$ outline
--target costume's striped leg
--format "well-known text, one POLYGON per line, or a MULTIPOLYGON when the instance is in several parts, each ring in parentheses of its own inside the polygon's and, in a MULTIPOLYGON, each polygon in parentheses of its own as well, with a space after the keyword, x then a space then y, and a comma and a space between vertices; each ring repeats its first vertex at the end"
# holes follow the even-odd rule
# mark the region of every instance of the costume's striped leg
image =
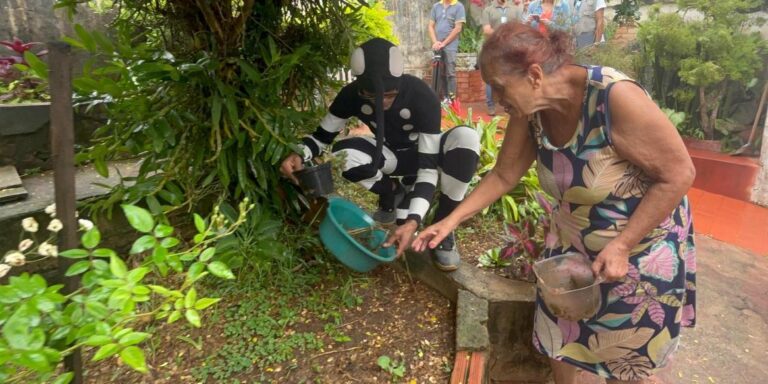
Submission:
POLYGON ((375 166, 371 164, 376 148, 375 139, 366 137, 352 137, 336 142, 333 147, 333 151, 334 155, 341 155, 345 157, 342 175, 345 179, 358 184, 370 191, 379 195, 392 193, 392 180, 388 175, 394 171, 397 165, 397 160, 394 154, 386 146, 384 147, 380 163, 375 166))
POLYGON ((439 204, 435 213, 434 222, 438 222, 450 214, 464 198, 469 184, 476 172, 480 147, 479 136, 475 130, 466 126, 458 126, 442 134, 439 163, 440 173, 439 189, 440 188, 439 204))

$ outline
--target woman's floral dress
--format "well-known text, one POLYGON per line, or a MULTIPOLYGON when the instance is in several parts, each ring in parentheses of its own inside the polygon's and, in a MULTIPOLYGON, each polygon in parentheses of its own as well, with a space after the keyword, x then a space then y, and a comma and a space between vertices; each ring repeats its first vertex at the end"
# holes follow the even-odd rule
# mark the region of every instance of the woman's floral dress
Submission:
MULTIPOLYGON (((537 299, 533 343, 540 352, 554 359, 569 363, 606 378, 622 380, 641 380, 653 374, 654 369, 664 366, 678 345, 681 327, 695 325, 695 277, 696 267, 693 229, 688 201, 685 196, 676 209, 631 251, 629 272, 622 281, 601 284, 602 304, 595 317, 575 322, 557 318, 550 313, 538 294, 537 299)), ((583 116, 572 139, 562 148, 553 147, 543 133, 538 115, 533 116, 530 126, 538 145, 537 170, 543 189, 558 201, 552 216, 553 225, 546 241, 545 258, 576 251, 586 255, 593 261, 604 246, 624 229, 652 182, 642 170, 617 155, 610 141, 610 127, 607 100, 611 85, 629 78, 620 72, 606 67, 587 67, 588 81, 583 108, 583 116)))

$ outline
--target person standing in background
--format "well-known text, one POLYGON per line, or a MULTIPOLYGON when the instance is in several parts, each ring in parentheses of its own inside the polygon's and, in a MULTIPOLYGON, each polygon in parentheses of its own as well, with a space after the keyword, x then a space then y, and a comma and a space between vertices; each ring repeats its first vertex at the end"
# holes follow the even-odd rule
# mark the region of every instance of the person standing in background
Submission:
MULTIPOLYGON (((441 74, 439 81, 444 82, 447 93, 446 97, 453 99, 456 94, 456 75, 455 71, 457 54, 459 42, 459 36, 463 26, 466 21, 466 13, 463 4, 457 0, 441 0, 433 5, 430 16, 428 28, 430 37, 432 42, 432 50, 438 52, 442 51, 442 58, 445 70, 441 74)), ((438 95, 439 98, 444 95, 438 95)))
POLYGON ((576 50, 602 41, 605 24, 604 21, 604 11, 606 7, 606 0, 574 0, 573 13, 574 20, 573 21, 574 26, 573 33, 576 50))
POLYGON ((572 17, 567 0, 534 0, 529 5, 523 17, 523 21, 528 24, 537 29, 545 35, 555 30, 570 32, 572 17))
MULTIPOLYGON (((501 25, 508 22, 517 21, 521 21, 524 9, 524 5, 522 0, 511 1, 503 0, 492 0, 490 4, 484 9, 481 15, 480 23, 482 27, 483 34, 486 39, 501 25)), ((486 101, 488 114, 492 116, 495 115, 495 109, 494 96, 490 86, 486 83, 486 101)))

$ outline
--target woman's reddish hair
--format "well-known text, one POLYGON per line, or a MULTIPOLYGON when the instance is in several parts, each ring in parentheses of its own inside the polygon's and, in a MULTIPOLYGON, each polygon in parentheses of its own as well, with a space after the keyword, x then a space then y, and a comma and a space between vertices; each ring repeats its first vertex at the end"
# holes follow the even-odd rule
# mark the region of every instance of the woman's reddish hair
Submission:
POLYGON ((545 73, 551 73, 563 66, 572 62, 573 57, 571 53, 572 39, 570 35, 561 31, 553 31, 548 34, 544 34, 536 28, 517 22, 503 24, 489 37, 483 45, 480 57, 480 68, 488 68, 489 63, 497 63, 496 67, 509 73, 521 74, 526 72, 531 65, 538 64, 542 67, 545 73))

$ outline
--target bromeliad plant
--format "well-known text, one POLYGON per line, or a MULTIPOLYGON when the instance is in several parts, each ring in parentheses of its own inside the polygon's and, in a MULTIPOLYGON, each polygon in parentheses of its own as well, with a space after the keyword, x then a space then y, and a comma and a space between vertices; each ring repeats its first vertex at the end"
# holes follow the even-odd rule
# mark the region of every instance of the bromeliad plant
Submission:
MULTIPOLYGON (((216 208, 208 221, 194 214, 194 225, 197 231, 189 244, 176 237, 176 230, 162 218, 158 223, 146 209, 131 205, 123 205, 122 209, 131 226, 141 234, 128 252, 136 262, 135 268, 111 249, 100 247, 101 233, 89 220, 80 220, 81 247, 60 252, 55 245, 56 233, 62 229, 62 222, 54 217, 47 226, 50 236, 40 243, 37 237, 40 225, 32 217, 22 220, 24 235, 17 249, 6 253, 0 267, 0 278, 13 268, 51 258, 62 257, 78 260, 66 272, 66 276, 80 276, 81 288, 69 294, 62 292, 63 285, 50 285, 42 275, 25 273, 10 278, 7 284, 0 286, 0 323, 2 330, 0 341, 0 383, 45 383, 66 384, 72 379, 73 373, 60 371, 58 367, 65 357, 78 348, 95 351, 92 360, 98 361, 118 356, 121 361, 139 372, 146 373, 148 369, 140 344, 154 335, 140 328, 141 323, 153 319, 172 323, 184 317, 194 327, 201 327, 201 311, 218 302, 218 298, 198 297, 195 285, 209 274, 222 279, 234 279, 233 274, 227 265, 216 259, 216 241, 232 234, 245 220, 253 205, 244 200, 239 207, 239 217, 230 222, 216 208)), ((45 211, 54 216, 56 207, 50 206, 45 211)))
POLYGON ((33 51, 33 47, 42 43, 34 42, 26 43, 16 37, 12 40, 0 41, 0 44, 12 52, 10 56, 0 56, 0 103, 16 103, 28 101, 44 101, 49 100, 47 88, 47 65, 38 58, 48 52, 44 50, 33 51))

